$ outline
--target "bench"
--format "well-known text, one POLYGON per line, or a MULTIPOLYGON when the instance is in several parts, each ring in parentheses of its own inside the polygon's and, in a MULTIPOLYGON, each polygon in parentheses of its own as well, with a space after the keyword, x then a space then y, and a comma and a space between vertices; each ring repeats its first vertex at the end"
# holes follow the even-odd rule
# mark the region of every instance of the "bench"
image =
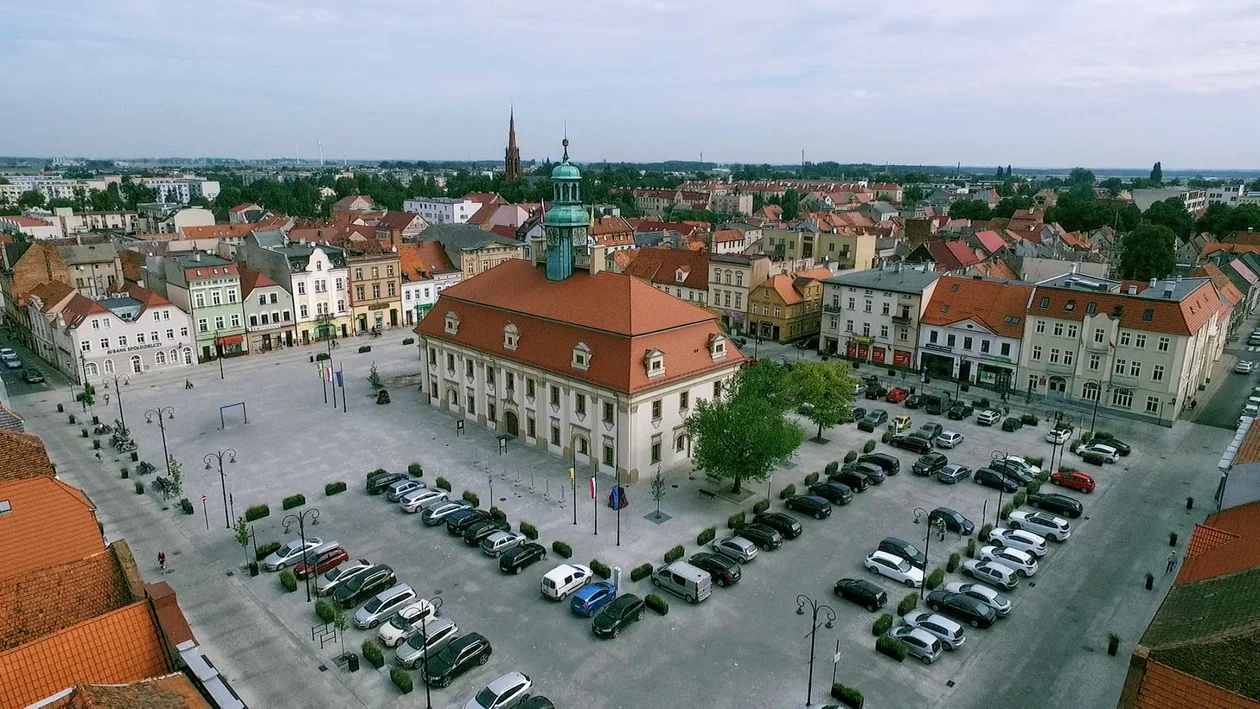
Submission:
POLYGON ((698 493, 700 497, 708 499, 715 499, 717 496, 715 492, 709 490, 703 489, 698 489, 698 493))

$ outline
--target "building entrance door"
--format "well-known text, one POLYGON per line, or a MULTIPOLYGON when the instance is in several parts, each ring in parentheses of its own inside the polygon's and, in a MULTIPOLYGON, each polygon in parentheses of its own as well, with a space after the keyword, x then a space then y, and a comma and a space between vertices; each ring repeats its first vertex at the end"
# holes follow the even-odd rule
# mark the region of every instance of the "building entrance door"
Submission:
POLYGON ((518 437, 519 433, 519 423, 517 415, 511 411, 505 412, 504 421, 505 433, 514 437, 518 437))

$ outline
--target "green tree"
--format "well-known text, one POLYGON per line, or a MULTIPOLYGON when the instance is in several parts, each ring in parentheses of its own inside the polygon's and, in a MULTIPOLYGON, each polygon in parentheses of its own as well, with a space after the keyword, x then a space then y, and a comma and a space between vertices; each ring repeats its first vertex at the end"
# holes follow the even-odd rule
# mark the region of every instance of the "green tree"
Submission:
POLYGON ((1151 169, 1149 177, 1150 182, 1156 185, 1162 184, 1163 180, 1162 166, 1160 161, 1156 161, 1151 169))
POLYGON ((655 518, 660 519, 660 503, 667 493, 667 483, 663 477, 659 464, 657 472, 650 482, 650 490, 651 496, 656 504, 655 518))
POLYGON ((1003 199, 992 209, 992 217, 1005 218, 1010 218, 1017 211, 1031 209, 1034 204, 1032 196, 1017 195, 1003 199))
POLYGON ((1087 169, 1080 167, 1075 167, 1071 169, 1066 183, 1073 185, 1087 185, 1092 186, 1096 179, 1094 173, 1087 169))
POLYGON ((235 541, 242 547, 245 554, 246 565, 249 563, 248 547, 250 539, 250 527, 248 522, 243 517, 239 517, 233 528, 235 541))
POLYGON ((738 380, 739 390, 742 395, 759 398, 769 403, 779 411, 786 412, 796 405, 792 393, 791 377, 792 367, 775 359, 767 358, 758 361, 755 366, 742 369, 738 380))
POLYGON ((181 464, 176 460, 174 456, 170 456, 168 460, 168 465, 170 472, 170 481, 173 492, 173 496, 178 497, 182 497, 182 473, 181 464))
POLYGON ((792 369, 790 377, 792 389, 792 397, 797 404, 803 407, 805 416, 817 426, 817 434, 814 440, 821 443, 825 429, 847 421, 853 401, 854 383, 858 380, 853 376, 849 363, 838 360, 820 362, 806 361, 797 362, 792 369))
POLYGON ((780 199, 780 204, 782 208, 782 220, 789 221, 799 218, 800 214, 800 202, 801 198, 797 191, 789 187, 780 199))
POLYGON ((1194 231, 1195 223, 1193 215, 1187 211, 1184 203, 1180 198, 1172 197, 1152 204, 1143 214, 1144 221, 1167 227, 1178 237, 1183 241, 1188 239, 1194 231))
POLYGON ((1100 183, 1100 186, 1106 189, 1111 197, 1118 197, 1123 190, 1124 184, 1120 178, 1116 177, 1110 177, 1100 183))
POLYGON ((926 196, 923 188, 917 184, 910 184, 903 189, 903 202, 907 204, 913 204, 922 201, 926 196))
POLYGON ((999 180, 1003 179, 1004 175, 1004 171, 1002 167, 998 165, 995 176, 995 179, 999 180))
POLYGON ((1169 227, 1155 224, 1143 224, 1124 236, 1120 241, 1121 251, 1119 266, 1119 275, 1122 279, 1145 280, 1152 278, 1163 278, 1172 272, 1176 265, 1175 249, 1177 237, 1169 227))
POLYGON ((369 370, 368 381, 374 392, 377 392, 384 388, 381 378, 378 372, 376 363, 373 362, 369 370))
POLYGON ((991 218, 992 214, 988 206, 985 202, 978 200, 959 200, 950 205, 949 212, 949 217, 958 219, 986 220, 991 218))
POLYGON ((22 193, 19 197, 17 203, 19 207, 28 208, 41 208, 45 206, 46 202, 45 196, 41 192, 30 190, 22 193))

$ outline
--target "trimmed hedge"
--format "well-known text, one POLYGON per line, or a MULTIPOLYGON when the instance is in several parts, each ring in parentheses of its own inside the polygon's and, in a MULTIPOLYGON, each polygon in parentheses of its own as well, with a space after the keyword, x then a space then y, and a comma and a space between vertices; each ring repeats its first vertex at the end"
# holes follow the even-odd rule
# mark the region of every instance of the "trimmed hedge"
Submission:
POLYGON ((282 502, 282 509, 287 510, 302 506, 306 504, 306 500, 303 494, 296 494, 285 498, 282 502))
POLYGON ((890 442, 893 436, 892 431, 885 431, 881 437, 881 442, 886 444, 890 442))
POLYGON ((830 461, 825 467, 824 472, 829 476, 839 471, 840 463, 837 461, 830 461))
POLYGON ((316 602, 315 609, 316 614, 323 622, 331 624, 335 619, 336 612, 332 604, 325 599, 321 599, 316 602))
POLYGON ((438 477, 435 482, 436 487, 445 491, 449 493, 453 490, 450 482, 443 477, 438 477))
POLYGON ((716 529, 713 527, 708 527, 698 534, 696 541, 699 546, 706 546, 714 540, 716 535, 716 529))
POLYGON ((966 547, 966 557, 973 559, 976 557, 977 545, 976 539, 973 538, 968 540, 966 547))
POLYGON ((269 516, 270 513, 269 506, 265 504, 261 504, 259 505, 254 505, 247 508, 245 514, 245 521, 250 522, 269 516))
POLYGON ((1024 414, 1020 417, 1022 422, 1026 425, 1036 426, 1039 422, 1038 416, 1031 414, 1024 414))
POLYGON ((538 536, 538 532, 535 526, 530 523, 523 521, 519 522, 519 531, 531 540, 537 540, 538 536))
POLYGON ((1024 505, 1026 501, 1027 497, 1025 492, 1021 491, 1015 494, 1012 499, 1011 503, 1014 508, 1018 508, 1024 505))
POLYGON ((1027 485, 1026 490, 1028 494, 1035 494, 1039 493, 1042 486, 1044 482, 1037 480, 1035 480, 1027 485))
POLYGON ((804 485, 808 487, 809 486, 815 484, 818 480, 821 475, 817 472, 811 472, 805 477, 804 481, 804 485))
POLYGON ((369 479, 375 476, 385 474, 389 472, 382 468, 379 468, 367 473, 365 477, 369 479))
POLYGON ((1003 520, 1007 520, 1014 509, 1012 504, 1008 503, 1001 508, 1000 518, 1003 520))
POLYGON ((745 523, 745 513, 742 510, 728 517, 727 524, 728 528, 733 529, 745 523))
POLYGON ((656 594, 648 594, 645 599, 645 605, 660 615, 666 615, 669 611, 669 603, 663 598, 656 594))
POLYGON ((887 635, 885 635, 878 638, 876 644, 877 651, 899 661, 904 661, 907 651, 904 644, 899 640, 887 635))
POLYGON ((761 500, 754 504, 753 509, 753 514, 759 514, 765 512, 769 509, 770 505, 769 500, 761 500))
POLYGON ((987 524, 982 525, 980 532, 978 536, 979 541, 983 542, 987 542, 989 538, 989 535, 994 527, 990 524, 986 523, 987 524))
POLYGON ((338 494, 347 490, 347 484, 342 481, 326 484, 324 489, 326 496, 332 496, 338 494))
POLYGON ((667 564, 672 563, 682 558, 685 554, 685 550, 683 546, 679 545, 671 549, 664 554, 664 562, 667 564))
POLYGON ((1026 456, 1025 459, 1028 463, 1039 468, 1043 465, 1044 461, 1044 457, 1040 456, 1026 456))
POLYGON ((382 667, 384 663, 384 656, 380 647, 370 640, 364 640, 361 646, 362 653, 365 660, 376 668, 382 667))
POLYGON ((402 694, 409 694, 414 690, 413 679, 410 673, 401 667, 392 667, 390 673, 391 680, 402 694))
POLYGON ((462 493, 462 499, 471 504, 475 508, 479 507, 480 503, 478 495, 472 491, 467 490, 462 493))
MULTIPOLYGON (((955 572, 961 563, 961 555, 958 553, 953 553, 949 556, 946 568, 946 570, 951 573, 955 572)), ((974 543, 974 539, 969 541, 974 543)))
POLYGON ((489 511, 490 514, 493 519, 503 522, 507 522, 507 517, 506 513, 496 506, 492 506, 489 511))
POLYGON ((897 607, 898 615, 904 615, 915 610, 917 607, 919 600, 919 594, 912 592, 906 595, 899 603, 897 607))
POLYGON ((98 450, 101 448, 100 439, 93 439, 92 444, 93 442, 93 446, 92 446, 94 450, 98 450))
POLYGON ((653 567, 649 562, 633 568, 630 575, 633 582, 637 582, 651 575, 653 571, 653 567))
POLYGON ((125 479, 129 478, 130 471, 127 466, 120 467, 121 479, 125 479))
POLYGON ((868 440, 863 446, 863 453, 870 453, 875 450, 876 446, 876 442, 873 440, 868 440))
POLYGON ((294 573, 291 569, 284 569, 279 576, 280 583, 286 592, 294 592, 297 588, 297 579, 294 573))
POLYGON ((860 691, 856 689, 840 683, 834 683, 831 689, 831 696, 849 707, 862 707, 864 703, 864 697, 860 691))
POLYGON ((281 548, 281 543, 277 541, 273 541, 256 547, 256 560, 260 562, 272 553, 281 548))
POLYGON ((90 437, 90 435, 87 429, 82 427, 81 432, 81 437, 86 439, 90 437))
POLYGON ((423 477, 423 468, 419 462, 413 462, 408 465, 408 474, 413 477, 423 477))
POLYGON ((894 623, 894 616, 889 613, 884 613, 877 618, 873 623, 872 628, 872 634, 877 637, 883 635, 891 628, 894 623))
POLYGON ((867 419, 864 419, 858 422, 857 427, 860 431, 867 432, 874 432, 875 428, 875 424, 867 419))
POLYGON ((796 493, 796 489, 794 484, 788 484, 779 494, 780 499, 785 500, 795 495, 796 493))
POLYGON ((850 463, 856 460, 858 456, 857 452, 853 450, 849 450, 845 455, 843 460, 845 464, 850 463))
POLYGON ((144 484, 138 481, 134 483, 135 487, 135 493, 138 495, 144 495, 144 484))
POLYGON ((593 559, 588 563, 593 573, 604 579, 610 578, 612 574, 612 570, 605 564, 596 559, 593 559))
POLYGON ((945 570, 936 567, 928 576, 925 582, 925 584, 928 590, 933 590, 940 586, 944 582, 945 576, 945 570))
POLYGON ((568 559, 572 557, 572 552, 571 548, 567 543, 557 540, 552 543, 551 547, 554 552, 563 558, 568 559))
POLYGON ((194 508, 192 502, 187 498, 181 498, 179 505, 182 512, 186 515, 190 515, 194 514, 194 508))

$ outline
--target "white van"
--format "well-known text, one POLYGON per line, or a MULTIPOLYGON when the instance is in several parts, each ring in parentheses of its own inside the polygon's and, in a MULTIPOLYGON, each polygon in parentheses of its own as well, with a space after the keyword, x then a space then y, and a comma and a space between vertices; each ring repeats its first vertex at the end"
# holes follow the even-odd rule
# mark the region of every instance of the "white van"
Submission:
POLYGON ((592 571, 588 566, 578 565, 561 564, 545 574, 540 582, 540 591, 543 596, 555 601, 560 601, 589 582, 592 578, 592 571))
POLYGON ((655 586, 670 592, 693 604, 701 602, 712 594, 712 579, 711 574, 683 561, 678 561, 658 568, 652 575, 652 581, 655 586))

